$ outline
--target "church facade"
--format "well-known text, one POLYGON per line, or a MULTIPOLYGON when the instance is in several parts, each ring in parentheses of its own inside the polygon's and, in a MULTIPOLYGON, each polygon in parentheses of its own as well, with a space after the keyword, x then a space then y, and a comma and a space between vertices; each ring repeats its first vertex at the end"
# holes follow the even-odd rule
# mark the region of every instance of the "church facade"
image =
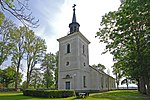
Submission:
POLYGON ((69 25, 70 31, 70 33, 63 37, 56 40, 59 42, 59 57, 58 76, 58 89, 61 90, 67 90, 86 91, 100 91, 109 90, 115 88, 115 79, 102 71, 101 71, 90 66, 89 65, 89 51, 88 46, 90 43, 90 42, 79 30, 80 24, 76 21, 75 6, 73 6, 73 16, 72 21, 69 25))

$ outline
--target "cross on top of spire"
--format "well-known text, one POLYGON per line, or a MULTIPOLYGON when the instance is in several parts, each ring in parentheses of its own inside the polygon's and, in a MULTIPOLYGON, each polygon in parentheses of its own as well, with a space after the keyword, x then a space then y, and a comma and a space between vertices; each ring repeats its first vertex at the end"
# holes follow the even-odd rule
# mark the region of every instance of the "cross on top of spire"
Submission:
POLYGON ((73 11, 75 11, 76 4, 75 4, 71 7, 73 7, 73 11))

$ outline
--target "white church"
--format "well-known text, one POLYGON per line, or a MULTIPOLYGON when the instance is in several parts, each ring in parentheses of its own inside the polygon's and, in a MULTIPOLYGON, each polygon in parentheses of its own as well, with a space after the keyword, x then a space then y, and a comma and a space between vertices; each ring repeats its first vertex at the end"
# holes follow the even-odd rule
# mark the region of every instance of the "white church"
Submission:
POLYGON ((110 90, 115 88, 115 79, 104 72, 90 66, 89 63, 89 51, 88 46, 90 43, 90 42, 79 30, 80 24, 76 21, 75 6, 74 4, 73 9, 73 16, 72 21, 69 25, 70 31, 67 35, 61 38, 57 39, 57 40, 59 43, 59 57, 58 76, 58 89, 61 90, 66 90, 85 91, 105 91, 110 90))

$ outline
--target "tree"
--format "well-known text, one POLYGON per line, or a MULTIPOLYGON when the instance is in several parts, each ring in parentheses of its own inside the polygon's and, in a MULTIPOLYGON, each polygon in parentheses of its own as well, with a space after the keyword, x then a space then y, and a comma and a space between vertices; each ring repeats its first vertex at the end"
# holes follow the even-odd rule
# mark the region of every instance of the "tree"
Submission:
POLYGON ((59 52, 60 51, 56 52, 55 59, 56 66, 54 68, 54 79, 55 85, 55 89, 58 89, 58 65, 59 61, 58 63, 59 59, 58 61, 59 57, 59 52))
POLYGON ((13 49, 12 53, 13 51, 12 56, 12 62, 16 67, 16 76, 15 87, 16 91, 18 87, 18 76, 21 63, 22 60, 25 53, 25 41, 26 27, 19 27, 21 28, 17 28, 13 29, 13 32, 11 32, 11 41, 13 41, 14 45, 13 49))
POLYGON ((51 87, 54 83, 54 79, 53 74, 55 71, 54 69, 56 68, 54 68, 56 63, 55 55, 51 53, 49 53, 45 55, 43 60, 42 61, 41 67, 42 65, 41 69, 42 68, 44 72, 44 80, 46 81, 44 81, 46 88, 47 88, 51 87))
POLYGON ((5 17, 3 13, 0 11, 0 27, 5 17))
POLYGON ((34 68, 31 75, 31 85, 35 88, 33 89, 40 88, 38 87, 42 84, 43 78, 43 72, 42 74, 39 68, 34 68))
POLYGON ((126 84, 128 90, 129 83, 129 79, 127 78, 126 78, 125 79, 121 81, 121 85, 126 84))
POLYGON ((22 89, 26 89, 26 83, 28 82, 24 81, 22 84, 22 89))
POLYGON ((0 88, 4 87, 3 84, 3 73, 2 75, 3 71, 3 70, 0 69, 0 88))
MULTIPOLYGON (((12 67, 9 67, 5 69, 0 71, 0 75, 1 79, 0 83, 2 83, 4 87, 7 87, 8 89, 8 85, 11 83, 15 82, 15 80, 16 72, 15 67, 11 66, 12 67)), ((20 84, 21 80, 21 73, 18 74, 19 78, 18 77, 19 81, 18 81, 20 84)))
POLYGON ((117 63, 114 63, 113 67, 112 65, 113 69, 113 74, 116 75, 116 79, 117 89, 119 89, 119 85, 120 81, 123 76, 123 72, 120 68, 121 64, 117 63))
MULTIPOLYGON (((28 6, 28 1, 30 0, 0 0, 0 6, 2 10, 2 11, 6 11, 13 15, 13 16, 19 20, 25 25, 32 27, 37 27, 38 25, 38 19, 37 22, 33 16, 32 18, 32 13, 28 11, 30 10, 28 6)), ((0 18, 0 22, 1 24, 1 20, 0 18)))
POLYGON ((107 68, 105 66, 99 63, 100 64, 96 65, 95 64, 91 66, 99 70, 103 71, 107 68))
POLYGON ((100 42, 106 43, 106 51, 103 53, 110 52, 114 55, 114 57, 118 63, 121 63, 120 69, 123 70, 126 75, 130 76, 134 79, 138 81, 139 86, 138 84, 139 90, 140 92, 146 94, 144 93, 150 94, 150 75, 149 77, 150 71, 149 73, 150 67, 150 63, 147 58, 150 58, 150 46, 149 37, 150 39, 149 33, 150 27, 149 22, 150 20, 149 15, 150 17, 149 9, 150 5, 149 0, 142 1, 140 0, 126 0, 120 7, 118 11, 110 12, 104 16, 103 16, 101 24, 101 27, 97 33, 98 38, 99 36, 100 42))
POLYGON ((41 39, 40 37, 36 36, 32 30, 27 29, 27 32, 25 36, 25 42, 26 40, 25 45, 26 52, 27 68, 27 81, 26 88, 28 88, 30 82, 31 74, 36 64, 42 60, 45 54, 46 50, 45 40, 41 39))
POLYGON ((10 21, 6 19, 4 19, 2 23, 2 25, 0 25, 0 66, 1 66, 3 62, 7 60, 8 56, 10 56, 12 54, 12 50, 14 46, 13 42, 9 39, 11 38, 10 34, 12 31, 11 30, 15 27, 13 23, 10 21))

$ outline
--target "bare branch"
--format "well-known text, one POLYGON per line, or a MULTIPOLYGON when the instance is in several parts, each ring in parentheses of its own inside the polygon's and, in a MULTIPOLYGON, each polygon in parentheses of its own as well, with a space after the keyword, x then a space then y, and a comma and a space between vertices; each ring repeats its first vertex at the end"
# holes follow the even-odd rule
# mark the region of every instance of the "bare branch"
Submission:
POLYGON ((7 11, 14 16, 26 26, 34 28, 36 28, 40 25, 38 24, 39 20, 35 20, 35 17, 32 17, 32 12, 31 12, 28 14, 26 14, 27 11, 31 11, 30 10, 28 7, 28 1, 30 0, 25 0, 21 2, 20 0, 16 0, 17 4, 19 5, 15 6, 10 2, 11 3, 6 2, 6 0, 0 0, 1 9, 4 11, 7 11), (20 7, 18 8, 17 6, 18 6, 20 7))

